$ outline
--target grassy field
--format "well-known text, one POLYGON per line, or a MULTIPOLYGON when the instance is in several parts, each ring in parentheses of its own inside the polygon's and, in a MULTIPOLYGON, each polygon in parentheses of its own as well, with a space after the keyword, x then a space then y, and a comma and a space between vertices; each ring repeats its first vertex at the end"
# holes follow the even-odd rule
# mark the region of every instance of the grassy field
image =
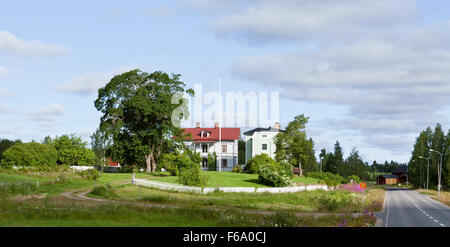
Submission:
POLYGON ((25 201, 11 201, 0 199, 0 227, 22 227, 26 226, 57 227, 91 227, 95 226, 110 227, 148 226, 177 227, 210 227, 233 226, 243 227, 256 226, 307 226, 311 227, 320 226, 369 226, 374 224, 376 218, 372 215, 366 215, 358 217, 347 216, 299 217, 290 212, 278 212, 272 215, 266 215, 254 214, 232 209, 221 211, 202 209, 194 207, 171 208, 139 207, 122 204, 101 204, 70 201, 64 198, 54 197, 50 199, 36 199, 25 201))
MULTIPOLYGON (((344 216, 304 217, 297 217, 291 212, 360 212, 369 210, 371 198, 375 198, 371 192, 364 201, 353 199, 350 192, 341 191, 325 192, 320 191, 282 194, 264 194, 226 193, 217 192, 206 195, 202 195, 187 193, 179 193, 140 188, 129 185, 117 185, 123 181, 130 180, 133 174, 119 173, 104 173, 98 181, 87 180, 71 172, 67 173, 56 172, 46 173, 34 173, 11 171, 0 171, 0 182, 7 183, 41 183, 37 191, 23 193, 41 194, 41 197, 33 197, 15 198, 19 195, 0 198, 0 226, 364 226, 373 225, 375 218, 369 214, 359 217, 344 216), (83 191, 107 184, 113 185, 116 200, 122 203, 91 204, 94 202, 71 200, 59 194, 70 190, 83 191), (181 205, 181 208, 155 208, 147 209, 137 206, 129 206, 133 202, 144 202, 150 204, 156 204, 181 205), (312 206, 311 198, 319 195, 324 200, 332 202, 330 205, 312 206), (256 215, 244 210, 275 210, 275 215, 256 215), (210 208, 223 208, 217 211, 210 208)), ((205 172, 211 177, 210 186, 263 186, 258 184, 256 175, 225 172, 205 172)), ((149 179, 171 179, 174 183, 177 177, 171 177, 166 174, 155 174, 137 173, 135 177, 149 179)), ((314 179, 296 177, 293 181, 306 184, 318 182, 314 179)))
MULTIPOLYGON (((207 183, 206 187, 269 187, 259 183, 257 174, 238 173, 232 172, 203 171, 209 178, 208 185, 207 183)), ((167 173, 161 173, 161 176, 148 177, 148 179, 156 181, 172 183, 178 183, 178 180, 176 176, 171 176, 167 173)), ((317 184, 320 182, 318 179, 306 177, 294 176, 295 177, 291 180, 295 183, 300 184, 317 184)))
POLYGON ((280 193, 276 194, 268 193, 226 193, 218 191, 205 195, 201 194, 169 191, 164 191, 155 189, 139 187, 131 185, 121 185, 114 188, 108 196, 104 195, 88 194, 88 196, 97 198, 102 196, 118 200, 129 201, 144 202, 158 204, 180 205, 204 207, 231 208, 254 210, 284 211, 307 212, 335 212, 344 213, 367 212, 375 212, 381 210, 384 198, 384 191, 377 189, 370 190, 363 195, 357 194, 342 190, 330 191, 305 191, 294 193, 280 193), (318 203, 315 206, 314 202, 318 203))

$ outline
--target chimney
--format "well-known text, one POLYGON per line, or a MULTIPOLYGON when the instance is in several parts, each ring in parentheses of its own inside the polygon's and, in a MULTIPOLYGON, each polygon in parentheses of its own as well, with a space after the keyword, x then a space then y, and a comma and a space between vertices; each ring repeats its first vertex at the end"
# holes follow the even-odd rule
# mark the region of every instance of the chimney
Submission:
POLYGON ((196 122, 196 128, 200 128, 200 122, 196 122))
POLYGON ((217 122, 215 122, 215 128, 219 128, 219 123, 217 122))
POLYGON ((280 125, 279 122, 276 122, 274 126, 274 128, 279 130, 280 129, 280 125))

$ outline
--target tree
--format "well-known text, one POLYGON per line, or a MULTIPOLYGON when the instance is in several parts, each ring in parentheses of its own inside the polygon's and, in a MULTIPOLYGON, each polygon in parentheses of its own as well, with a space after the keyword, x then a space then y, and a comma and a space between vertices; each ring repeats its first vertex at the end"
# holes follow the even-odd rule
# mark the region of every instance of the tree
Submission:
POLYGON ((436 150, 442 153, 442 186, 447 189, 450 183, 449 178, 449 165, 450 130, 446 137, 439 122, 435 127, 434 130, 429 127, 425 130, 421 132, 417 138, 413 148, 411 160, 409 162, 409 168, 408 170, 410 182, 417 187, 426 187, 428 167, 427 161, 418 157, 421 156, 430 159, 429 180, 429 188, 437 188, 438 174, 437 170, 440 163, 440 154, 428 151, 431 149, 436 150))
POLYGON ((238 140, 238 164, 240 165, 245 164, 245 147, 246 145, 244 141, 242 140, 238 140))
POLYGON ((100 128, 113 143, 112 148, 108 150, 114 158, 126 159, 127 163, 132 162, 140 164, 141 160, 145 160, 146 172, 155 172, 158 158, 165 149, 166 150, 185 146, 180 143, 183 138, 179 123, 183 118, 187 119, 189 114, 187 100, 182 98, 182 93, 194 94, 192 89, 184 90, 185 84, 179 80, 181 75, 177 74, 169 75, 160 71, 154 72, 150 74, 139 70, 133 70, 116 76, 104 87, 98 90, 98 96, 94 106, 103 114, 100 120, 100 128))
POLYGON ((0 139, 0 164, 3 157, 3 153, 9 148, 11 147, 15 144, 21 143, 21 141, 19 140, 15 140, 15 141, 7 139, 0 139))
POLYGON ((2 162, 2 166, 8 166, 6 167, 16 166, 20 167, 33 166, 54 166, 56 163, 57 154, 55 149, 50 145, 38 143, 37 142, 23 143, 19 142, 8 148, 3 154, 2 162))
POLYGON ((80 166, 92 166, 95 162, 95 155, 93 151, 87 147, 88 143, 84 141, 79 137, 73 134, 68 135, 63 135, 52 140, 48 140, 57 152, 57 164, 61 165, 80 166))
POLYGON ((277 162, 287 162, 294 166, 298 166, 300 170, 300 175, 303 175, 303 171, 308 172, 315 170, 310 166, 310 155, 313 148, 313 144, 312 140, 308 140, 306 134, 305 130, 309 117, 305 117, 303 114, 295 117, 293 121, 289 123, 285 130, 285 131, 278 133, 274 138, 275 146, 276 144, 275 158, 277 162))
POLYGON ((110 142, 107 138, 106 134, 98 128, 91 136, 91 146, 92 150, 95 154, 98 163, 99 163, 102 169, 104 165, 106 160, 106 153, 107 149, 111 146, 110 142))

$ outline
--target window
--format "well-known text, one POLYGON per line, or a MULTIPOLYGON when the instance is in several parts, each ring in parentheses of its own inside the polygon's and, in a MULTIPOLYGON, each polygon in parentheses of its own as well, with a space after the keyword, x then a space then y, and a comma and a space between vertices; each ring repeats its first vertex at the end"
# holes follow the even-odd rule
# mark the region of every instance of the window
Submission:
POLYGON ((208 132, 206 131, 202 131, 201 136, 201 137, 205 138, 208 137, 208 132))
POLYGON ((262 150, 267 150, 267 144, 262 144, 262 150))
POLYGON ((208 145, 207 144, 203 144, 202 147, 202 151, 203 153, 207 153, 208 151, 208 145))
POLYGON ((227 159, 222 159, 222 167, 227 167, 227 159))
POLYGON ((202 167, 204 168, 208 168, 208 158, 203 158, 202 163, 202 167))
POLYGON ((267 135, 262 135, 262 137, 267 137, 267 135))
POLYGON ((227 153, 227 145, 222 145, 222 151, 223 153, 227 153))

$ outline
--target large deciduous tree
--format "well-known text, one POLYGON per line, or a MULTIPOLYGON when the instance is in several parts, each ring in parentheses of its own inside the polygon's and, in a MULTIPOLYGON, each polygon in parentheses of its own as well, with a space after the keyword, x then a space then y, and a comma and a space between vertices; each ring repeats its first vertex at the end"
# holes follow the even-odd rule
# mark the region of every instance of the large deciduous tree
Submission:
POLYGON ((281 162, 285 161, 289 163, 294 166, 299 167, 301 176, 303 172, 315 171, 316 169, 313 164, 317 164, 317 162, 312 162, 311 158, 316 158, 311 155, 313 148, 313 143, 311 139, 308 139, 305 130, 309 117, 305 117, 303 114, 295 117, 293 121, 289 123, 285 130, 280 132, 274 139, 276 147, 275 158, 277 162, 281 162))
POLYGON ((193 95, 193 89, 184 90, 185 84, 179 80, 181 75, 177 74, 169 75, 160 71, 154 72, 150 74, 139 70, 133 70, 116 76, 104 87, 99 89, 95 107, 103 114, 100 121, 100 128, 114 143, 107 153, 115 159, 131 165, 139 165, 145 162, 146 172, 152 172, 156 170, 157 160, 164 150, 171 150, 177 147, 181 147, 182 132, 178 125, 182 118, 187 118, 189 114, 187 100, 182 98, 184 92, 193 95), (176 136, 181 138, 171 138, 176 136))

